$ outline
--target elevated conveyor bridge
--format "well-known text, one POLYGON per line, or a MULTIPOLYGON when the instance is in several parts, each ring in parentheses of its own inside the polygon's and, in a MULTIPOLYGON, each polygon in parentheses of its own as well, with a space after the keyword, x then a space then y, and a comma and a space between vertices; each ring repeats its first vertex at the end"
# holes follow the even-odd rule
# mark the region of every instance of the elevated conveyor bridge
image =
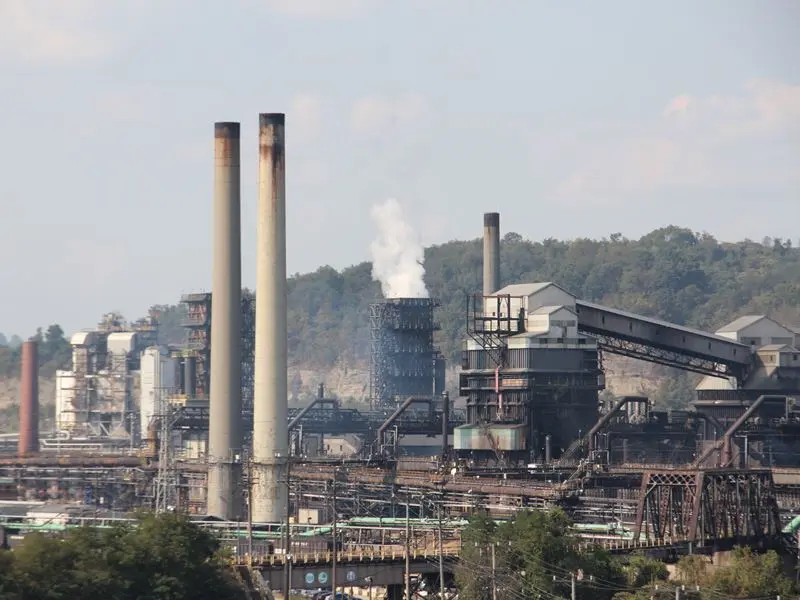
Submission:
POLYGON ((577 300, 578 329, 582 332, 596 338, 601 349, 611 353, 718 377, 735 377, 740 383, 746 378, 751 362, 750 348, 733 340, 702 331, 584 301, 577 300))

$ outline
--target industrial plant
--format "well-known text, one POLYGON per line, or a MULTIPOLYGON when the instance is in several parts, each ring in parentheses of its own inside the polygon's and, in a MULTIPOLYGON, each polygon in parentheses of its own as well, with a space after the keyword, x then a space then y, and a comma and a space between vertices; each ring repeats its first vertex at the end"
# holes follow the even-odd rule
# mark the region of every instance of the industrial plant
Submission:
MULTIPOLYGON (((453 523, 479 510, 500 518, 526 508, 561 507, 595 539, 667 547, 679 540, 698 545, 731 537, 754 538, 778 533, 800 499, 800 407, 800 335, 766 315, 741 317, 715 332, 702 331, 584 301, 556 282, 503 283, 500 256, 500 214, 488 213, 483 216, 483 288, 467 299, 456 399, 445 391, 445 358, 435 346, 438 299, 420 295, 377 298, 363 317, 370 330, 369 402, 362 409, 346 408, 321 385, 317 396, 307 407, 289 410, 287 381, 286 150, 284 114, 260 114, 258 151, 257 286, 253 297, 242 292, 240 146, 240 123, 214 124, 213 258, 211 292, 184 296, 186 341, 182 347, 159 346, 156 319, 128 325, 112 314, 95 329, 72 335, 72 369, 57 372, 56 431, 39 434, 36 343, 24 344, 18 448, 0 457, 0 493, 5 500, 91 506, 95 516, 143 507, 183 511, 232 530, 271 532, 278 536, 263 547, 273 556, 264 577, 277 577, 274 555, 290 555, 288 527, 311 528, 337 548, 337 524, 366 518, 420 520, 433 516, 453 523), (603 357, 610 353, 702 374, 688 411, 662 411, 645 396, 625 396, 605 405, 599 398, 605 387, 603 357), (349 452, 330 450, 330 439, 349 439, 349 452)), ((30 521, 21 515, 0 525, 24 532, 30 521)))

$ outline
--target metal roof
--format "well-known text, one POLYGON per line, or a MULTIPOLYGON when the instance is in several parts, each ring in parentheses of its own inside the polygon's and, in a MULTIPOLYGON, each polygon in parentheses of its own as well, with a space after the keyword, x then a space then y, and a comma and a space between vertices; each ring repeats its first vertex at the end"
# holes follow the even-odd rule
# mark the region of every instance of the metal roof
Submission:
POLYGON ((765 315, 748 315, 736 319, 716 331, 718 333, 737 333, 765 318, 765 315))
POLYGON ((528 314, 535 315, 549 315, 554 313, 559 310, 564 309, 576 315, 576 312, 571 308, 566 306, 560 305, 555 305, 551 306, 542 306, 531 312, 528 314))
POLYGON ((758 348, 757 350, 758 352, 765 351, 771 352, 778 351, 785 351, 796 352, 797 350, 791 346, 787 344, 769 344, 758 348))
POLYGON ((517 296, 530 296, 550 286, 554 286, 567 294, 572 295, 568 292, 553 282, 540 282, 536 283, 521 283, 508 285, 490 295, 493 296, 504 295, 517 296))
POLYGON ((688 327, 649 317, 589 302, 578 300, 577 305, 579 313, 581 306, 600 311, 604 311, 615 314, 619 316, 635 320, 645 321, 660 327, 672 329, 694 335, 704 337, 731 345, 743 346, 734 340, 701 330, 688 327))
POLYGON ((94 344, 97 334, 93 331, 82 331, 72 334, 70 341, 71 345, 76 346, 86 346, 94 344))

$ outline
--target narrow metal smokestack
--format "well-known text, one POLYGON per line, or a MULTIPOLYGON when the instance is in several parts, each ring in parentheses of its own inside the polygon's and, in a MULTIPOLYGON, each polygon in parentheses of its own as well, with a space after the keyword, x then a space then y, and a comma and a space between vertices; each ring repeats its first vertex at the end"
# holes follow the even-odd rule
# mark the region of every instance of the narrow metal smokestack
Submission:
POLYGON ((241 309, 240 124, 228 122, 215 124, 215 156, 213 218, 213 242, 210 393, 207 511, 209 515, 228 520, 234 520, 240 516, 241 504, 238 487, 241 465, 237 458, 242 448, 241 415, 242 411, 241 390, 241 342, 240 331, 241 309))
POLYGON ((484 220, 483 249, 483 295, 489 295, 499 290, 501 286, 500 281, 500 246, 499 213, 484 213, 484 220))
POLYGON ((21 391, 19 405, 19 429, 18 452, 20 456, 30 455, 39 451, 39 432, 38 425, 39 409, 38 378, 39 374, 38 345, 36 341, 30 340, 23 343, 22 347, 21 368, 21 391))
POLYGON ((259 200, 258 213, 254 401, 253 457, 254 462, 252 519, 256 522, 277 522, 285 519, 288 499, 286 482, 289 444, 288 434, 287 324, 286 251, 285 160, 285 115, 280 113, 266 113, 259 116, 259 200))
POLYGON ((192 356, 186 356, 185 358, 183 375, 184 379, 184 393, 190 398, 194 399, 196 395, 196 357, 192 356))

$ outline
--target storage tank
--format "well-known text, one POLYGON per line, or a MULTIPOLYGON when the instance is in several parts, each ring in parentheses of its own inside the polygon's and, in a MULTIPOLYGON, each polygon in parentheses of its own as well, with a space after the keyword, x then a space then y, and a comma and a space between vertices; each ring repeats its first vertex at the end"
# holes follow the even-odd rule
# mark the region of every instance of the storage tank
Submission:
POLYGON ((55 406, 57 425, 58 430, 70 430, 74 427, 76 420, 76 416, 74 404, 75 396, 75 376, 73 372, 64 370, 57 370, 55 376, 56 383, 55 396, 55 406))
POLYGON ((142 351, 140 359, 140 384, 139 407, 141 431, 145 431, 152 417, 157 413, 159 393, 163 394, 165 399, 168 393, 176 388, 177 371, 175 359, 169 356, 167 349, 155 345, 142 351))

